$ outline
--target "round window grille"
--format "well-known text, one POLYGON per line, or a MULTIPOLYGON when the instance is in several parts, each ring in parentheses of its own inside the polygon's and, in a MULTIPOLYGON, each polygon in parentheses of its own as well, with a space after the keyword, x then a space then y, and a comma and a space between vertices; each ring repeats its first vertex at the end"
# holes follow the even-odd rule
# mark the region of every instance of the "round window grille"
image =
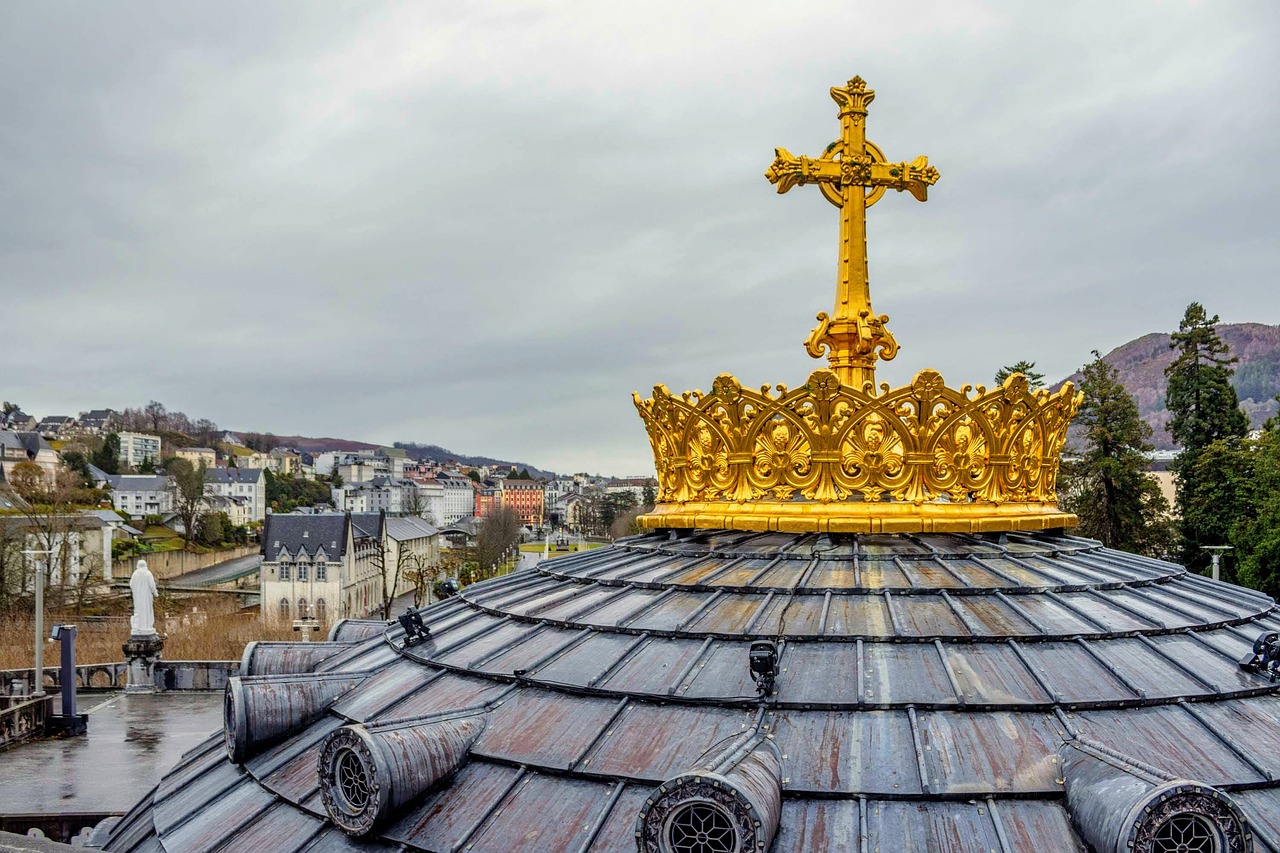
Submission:
POLYGON ((1153 853, 1221 853, 1220 834, 1206 819, 1198 815, 1188 814, 1175 814, 1162 824, 1153 837, 1152 849, 1153 853))
POLYGON ((349 746, 338 749, 333 759, 334 786, 333 791, 336 800, 343 810, 353 816, 361 814, 368 806, 372 797, 371 784, 367 770, 361 757, 349 746))
POLYGON ((685 803, 674 811, 668 821, 664 853, 738 853, 740 848, 737 831, 731 818, 722 808, 707 802, 685 803))

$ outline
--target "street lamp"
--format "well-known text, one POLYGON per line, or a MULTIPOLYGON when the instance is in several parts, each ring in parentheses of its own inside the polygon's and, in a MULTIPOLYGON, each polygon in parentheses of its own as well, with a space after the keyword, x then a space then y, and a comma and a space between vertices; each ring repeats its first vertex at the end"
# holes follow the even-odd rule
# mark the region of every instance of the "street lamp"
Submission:
POLYGON ((1225 545, 1214 545, 1212 546, 1201 546, 1203 550, 1209 551, 1211 555, 1212 565, 1212 578, 1216 581, 1220 580, 1220 561, 1222 554, 1228 551, 1233 550, 1233 546, 1225 545))
MULTIPOLYGON (((43 644, 45 640, 44 631, 44 569, 37 565, 35 573, 35 644, 34 697, 41 697, 45 695, 43 687, 43 644)), ((51 559, 56 552, 52 549, 28 549, 21 552, 29 561, 36 555, 40 554, 45 555, 46 559, 51 559)))

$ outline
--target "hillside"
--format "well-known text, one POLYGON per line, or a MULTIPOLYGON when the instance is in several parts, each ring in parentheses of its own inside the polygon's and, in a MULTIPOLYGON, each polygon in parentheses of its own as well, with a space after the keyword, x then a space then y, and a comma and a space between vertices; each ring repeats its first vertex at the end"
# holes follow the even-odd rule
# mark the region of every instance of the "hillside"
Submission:
MULTIPOLYGON (((436 445, 426 445, 408 442, 395 442, 394 447, 405 450, 408 456, 416 460, 426 460, 443 463, 452 460, 469 466, 514 467, 519 470, 526 469, 535 477, 552 478, 555 474, 524 462, 504 460, 491 457, 460 454, 436 445)), ((294 435, 272 435, 273 439, 281 446, 291 447, 309 453, 320 453, 328 451, 356 451, 376 449, 380 445, 359 441, 327 437, 310 437, 294 435)), ((242 439, 251 433, 237 433, 242 439)))
MULTIPOLYGON (((1280 327, 1254 323, 1218 325, 1218 332, 1230 348, 1231 354, 1239 358, 1233 384, 1254 429, 1277 412, 1276 395, 1280 393, 1280 327)), ((1174 446, 1166 428, 1171 416, 1165 407, 1165 369, 1173 360, 1173 352, 1169 347, 1171 336, 1167 333, 1151 333, 1124 344, 1105 355, 1103 360, 1117 369, 1121 381, 1137 401, 1142 417, 1153 429, 1153 440, 1158 449, 1170 449, 1174 446)), ((1067 378, 1078 384, 1081 378, 1077 373, 1067 378)))

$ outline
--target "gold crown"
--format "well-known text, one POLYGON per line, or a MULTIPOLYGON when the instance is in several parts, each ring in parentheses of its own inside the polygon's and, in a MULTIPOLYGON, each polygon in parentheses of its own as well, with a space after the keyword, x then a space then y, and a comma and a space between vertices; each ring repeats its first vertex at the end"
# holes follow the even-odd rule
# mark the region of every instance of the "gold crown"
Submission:
POLYGON ((1029 389, 1026 377, 1015 373, 1000 388, 947 388, 938 372, 925 369, 907 386, 874 394, 842 384, 831 370, 816 370, 803 388, 747 389, 728 373, 717 378, 709 395, 697 390, 676 397, 664 385, 655 386, 653 399, 634 399, 651 439, 658 476, 660 505, 642 521, 648 527, 702 527, 850 532, 977 531, 1063 527, 1075 518, 1057 511, 1055 487, 1061 448, 1081 399, 1069 382, 1055 393, 1029 389))
POLYGON ((907 191, 923 202, 940 173, 923 158, 893 165, 865 136, 866 108, 875 96, 857 77, 830 92, 840 108, 843 135, 818 158, 796 157, 780 148, 766 176, 783 194, 796 185, 817 184, 825 198, 842 210, 836 306, 831 316, 822 311, 805 347, 814 358, 826 353, 831 369, 814 370, 806 385, 791 391, 784 384, 751 391, 730 374, 718 376, 709 395, 697 390, 676 396, 660 383, 649 400, 633 397, 651 439, 659 481, 658 506, 639 520, 643 526, 829 532, 971 532, 1048 529, 1075 525, 1075 516, 1057 510, 1056 480, 1067 429, 1083 398, 1069 382, 1053 393, 1030 389, 1027 377, 1016 373, 990 392, 981 385, 949 389, 935 370, 920 371, 909 386, 893 389, 875 384, 875 360, 893 358, 899 347, 886 326, 888 318, 871 310, 866 255, 865 210, 888 190, 907 191))

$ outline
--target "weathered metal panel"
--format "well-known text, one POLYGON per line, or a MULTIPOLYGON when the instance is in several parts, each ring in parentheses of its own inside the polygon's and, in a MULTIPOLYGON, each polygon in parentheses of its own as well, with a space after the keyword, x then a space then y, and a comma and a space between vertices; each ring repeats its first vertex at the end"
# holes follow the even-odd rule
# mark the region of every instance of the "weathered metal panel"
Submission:
POLYGON ((541 682, 586 686, 612 668, 636 642, 637 636, 624 634, 595 633, 582 642, 570 648, 539 669, 536 676, 541 682))
POLYGON ((1144 630, 1152 628, 1149 622, 1122 609, 1107 601, 1108 591, 1087 590, 1087 591, 1062 593, 1062 598, 1071 605, 1102 627, 1098 629, 1116 633, 1144 630))
POLYGON ((279 803, 260 815, 229 839, 224 846, 219 848, 219 853, 259 853, 269 850, 273 853, 293 853, 306 849, 314 838, 322 831, 325 825, 324 821, 300 811, 288 804, 279 803))
POLYGON ((849 851, 855 853, 859 850, 859 803, 855 800, 810 800, 785 801, 783 805, 779 833, 772 848, 772 853, 814 853, 818 851, 849 851))
POLYGON ((633 620, 627 626, 639 630, 671 631, 675 629, 689 617, 705 600, 705 593, 679 591, 669 594, 663 597, 633 620))
POLYGON ((892 631, 888 608, 884 597, 880 595, 832 595, 824 635, 829 636, 890 636, 892 631))
POLYGON ((704 583, 706 578, 720 571, 728 564, 735 561, 733 558, 715 556, 698 559, 691 559, 685 558, 668 565, 668 573, 661 575, 663 582, 675 585, 695 585, 704 583))
POLYGON ((617 700, 566 695, 549 691, 525 689, 492 711, 484 732, 471 750, 474 755, 499 758, 522 764, 528 764, 559 769, 569 769, 606 727, 617 711, 617 700))
POLYGON ((1076 634, 1096 633, 1098 628, 1063 605, 1044 595, 1038 594, 1013 594, 1008 596, 1008 601, 1035 626, 1040 633, 1047 635, 1059 635, 1072 636, 1076 634))
MULTIPOLYGON (((754 594, 727 593, 721 596, 686 629, 694 633, 739 634, 744 631, 766 599, 766 595, 754 594)), ((636 627, 647 627, 649 623, 639 620, 636 627)), ((685 612, 688 616, 692 609, 685 612)))
POLYGON ((585 771, 646 779, 658 782, 689 766, 710 747, 725 737, 745 730, 751 723, 755 711, 696 706, 681 708, 679 713, 672 713, 672 708, 636 703, 627 707, 608 732, 580 765, 585 771))
MULTIPOLYGON (((539 626, 525 622, 509 621, 503 623, 491 623, 488 628, 477 635, 470 641, 460 645, 451 645, 441 654, 430 654, 431 661, 450 666, 468 668, 474 662, 478 662, 517 644, 527 641, 529 637, 538 633, 539 626)), ((428 646, 415 647, 415 650, 428 649, 428 646)), ((420 651, 424 656, 429 653, 420 651)))
MULTIPOLYGON (((859 588, 859 573, 853 560, 819 559, 812 571, 804 581, 802 589, 821 589, 846 590, 859 588)), ((869 585, 866 576, 861 574, 861 583, 864 587, 869 585)))
POLYGON ((325 660, 316 667, 316 672, 328 673, 335 672, 362 672, 376 670, 399 659, 398 654, 381 639, 377 638, 358 647, 350 653, 339 654, 325 660))
POLYGON ((698 655, 701 643, 695 640, 654 638, 640 646, 623 664, 598 686, 614 691, 623 691, 634 694, 666 695, 668 689, 676 687, 676 680, 689 664, 698 655))
POLYGON ((608 803, 614 786, 609 784, 559 778, 538 774, 529 774, 504 802, 501 808, 468 840, 468 849, 475 851, 519 851, 523 850, 570 851, 576 850, 588 841, 597 820, 608 803))
POLYGON ((766 572, 757 579, 756 584, 763 587, 775 588, 792 590, 796 588, 808 569, 809 562, 805 560, 793 559, 780 559, 766 572))
POLYGON ((960 714, 944 712, 920 712, 917 717, 924 753, 930 793, 985 795, 996 793, 1023 793, 1058 794, 1061 790, 1057 750, 1062 740, 1061 726, 1051 715, 1033 712, 1012 713, 995 711, 960 714))
POLYGON ((634 785, 626 785, 605 818, 595 839, 588 850, 594 853, 635 853, 636 847, 635 828, 637 815, 652 789, 648 786, 634 785))
POLYGON ((757 690, 749 669, 748 655, 750 642, 716 640, 685 681, 687 689, 677 691, 677 695, 693 698, 731 700, 757 696, 757 690))
POLYGON ((735 563, 734 567, 709 579, 707 584, 713 587, 724 586, 745 587, 773 561, 769 559, 744 559, 735 563))
POLYGON ((612 600, 626 597, 629 591, 625 588, 592 585, 582 587, 575 596, 535 614, 537 618, 551 620, 574 620, 593 622, 592 613, 612 600))
POLYGON ((893 601, 901 635, 927 637, 941 637, 968 636, 969 632, 965 624, 941 596, 923 595, 904 595, 894 597, 893 601))
POLYGON ((246 764, 245 769, 267 788, 281 797, 296 804, 304 802, 318 789, 317 760, 321 744, 326 737, 343 724, 343 720, 330 716, 315 723, 304 733, 255 758, 246 764))
POLYGON ((1224 692, 1259 688, 1267 683, 1264 677, 1242 670, 1237 663, 1244 650, 1243 644, 1233 646, 1230 641, 1224 642, 1223 631, 1199 632, 1196 639, 1184 634, 1176 634, 1150 637, 1152 643, 1159 647, 1162 653, 1193 671, 1204 675, 1211 683, 1216 683, 1224 692), (1238 652, 1225 651, 1230 648, 1239 648, 1238 652), (1214 651, 1220 647, 1224 651, 1214 651))
POLYGON ((1088 641, 1089 648, 1106 662, 1127 682, 1146 693, 1148 698, 1164 697, 1168 698, 1204 694, 1207 688, 1199 681, 1176 666, 1166 657, 1136 638, 1115 638, 1117 639, 1088 641))
POLYGON ((918 643, 900 644, 876 642, 864 643, 865 667, 863 674, 863 691, 866 703, 874 703, 955 705, 957 698, 935 645, 918 643))
POLYGON ((275 800, 269 792, 254 783, 236 784, 229 791, 222 787, 214 787, 215 778, 210 778, 194 785, 187 791, 156 807, 155 817, 158 833, 166 848, 175 851, 209 851, 231 836, 234 831, 270 806, 275 800))
POLYGON ((922 793, 917 756, 908 713, 904 711, 837 712, 813 713, 782 711, 776 717, 775 739, 783 754, 784 789, 790 794, 809 792, 869 793, 901 796, 922 793))
POLYGON ((408 694, 402 701, 387 708, 379 714, 379 719, 404 719, 474 707, 491 701, 510 689, 511 685, 482 678, 447 673, 408 694))
POLYGON ((1084 649, 1074 642, 1027 643, 1020 645, 1031 668, 1067 703, 1104 701, 1120 699, 1135 700, 1140 697, 1109 672, 1084 649))
POLYGON ((1009 843, 1008 853, 1037 853, 1051 851, 1055 853, 1086 853, 1086 849, 1071 825, 1070 819, 1061 801, 1047 801, 1004 799, 995 801, 995 810, 1009 843))
POLYGON ((991 595, 952 595, 952 601, 959 612, 964 614, 964 618, 975 636, 1036 636, 1040 633, 1036 626, 999 598, 991 595))
POLYGON ((428 796, 420 803, 403 810, 400 817, 383 831, 383 837, 427 850, 451 850, 471 828, 485 819, 504 797, 520 774, 518 769, 472 760, 452 779, 450 785, 428 796))
POLYGON ((1263 781, 1259 773, 1243 761, 1189 713, 1176 704, 1118 710, 1084 711, 1074 716, 1084 737, 1136 758, 1176 778, 1192 779, 1213 786, 1235 783, 1263 781))
POLYGON ((588 618, 580 620, 583 624, 604 627, 616 627, 623 621, 645 611, 650 604, 666 593, 662 590, 640 589, 627 589, 626 594, 610 600, 590 613, 588 618))
MULTIPOLYGON (((984 804, 944 802, 906 802, 873 800, 868 802, 867 813, 868 850, 893 851, 928 851, 932 853, 971 853, 1001 849, 1000 841, 988 808, 984 804)), ((1054 847, 1036 848, 1047 853, 1054 847)))
POLYGON ((859 673, 857 643, 806 643, 788 643, 782 651, 777 686, 778 695, 793 703, 856 703, 858 699, 859 673))
MULTIPOLYGON (((1195 710, 1206 719, 1216 732, 1256 764, 1270 771, 1276 778, 1280 779, 1280 725, 1276 725, 1280 717, 1280 697, 1271 695, 1228 702, 1205 702, 1196 704, 1195 710)), ((1280 813, 1275 818, 1280 821, 1280 813)))
POLYGON ((225 792, 237 790, 247 777, 239 768, 226 761, 224 755, 224 760, 219 761, 180 787, 162 783, 154 798, 154 822, 158 831, 163 835, 183 822, 190 815, 202 809, 212 801, 222 799, 225 792))
POLYGON ((332 707, 333 711, 351 720, 364 721, 380 713, 393 703, 418 690, 438 675, 440 671, 409 660, 399 660, 383 669, 363 684, 361 690, 353 692, 339 699, 332 707))
POLYGON ((1002 643, 945 643, 944 648, 949 663, 966 702, 972 704, 1009 705, 1044 703, 1052 700, 1009 645, 1002 643))

